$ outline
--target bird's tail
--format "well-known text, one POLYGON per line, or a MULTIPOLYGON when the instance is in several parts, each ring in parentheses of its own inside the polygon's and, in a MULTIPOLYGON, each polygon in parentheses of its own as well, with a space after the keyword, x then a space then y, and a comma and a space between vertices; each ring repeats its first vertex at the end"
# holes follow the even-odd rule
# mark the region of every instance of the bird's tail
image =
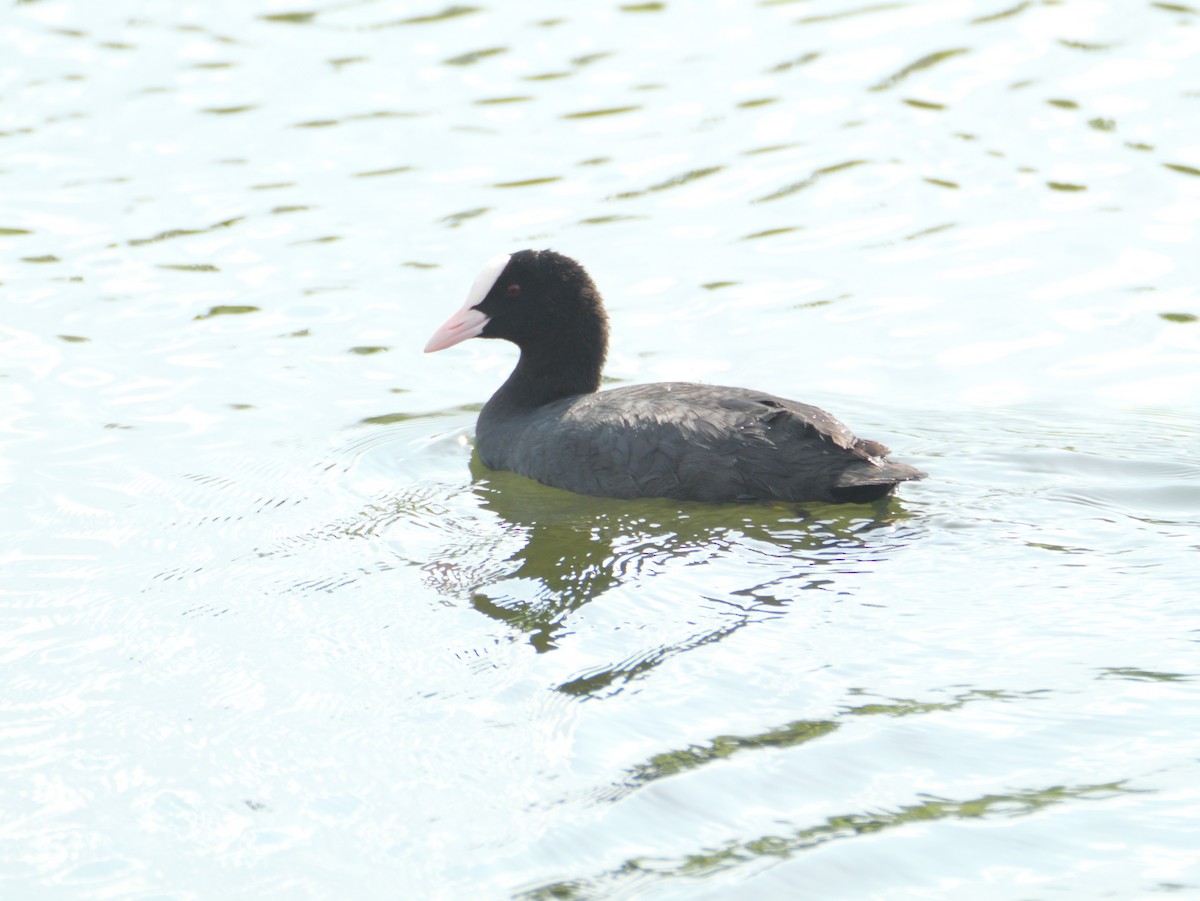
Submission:
POLYGON ((900 482, 921 480, 928 474, 908 464, 888 461, 878 464, 865 462, 861 465, 848 468, 839 475, 832 489, 832 495, 841 502, 864 503, 879 499, 892 493, 900 482))

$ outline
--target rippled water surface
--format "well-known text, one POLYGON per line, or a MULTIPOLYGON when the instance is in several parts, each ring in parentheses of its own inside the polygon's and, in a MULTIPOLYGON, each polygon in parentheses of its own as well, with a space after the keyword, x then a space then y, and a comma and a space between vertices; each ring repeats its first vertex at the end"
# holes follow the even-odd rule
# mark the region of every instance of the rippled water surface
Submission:
POLYGON ((0 661, 0 893, 6 898, 621 898, 1008 899, 1200 897, 1200 71, 1200 8, 1190 3, 1076 0, 441 5, 383 0, 168 3, 25 0, 0 12, 0 661), (546 245, 583 260, 606 295, 615 335, 607 374, 613 383, 681 379, 756 387, 820 404, 931 474, 886 506, 748 507, 585 499, 483 469, 470 456, 475 413, 515 362, 511 346, 476 340, 429 358, 419 352, 490 255, 546 245))

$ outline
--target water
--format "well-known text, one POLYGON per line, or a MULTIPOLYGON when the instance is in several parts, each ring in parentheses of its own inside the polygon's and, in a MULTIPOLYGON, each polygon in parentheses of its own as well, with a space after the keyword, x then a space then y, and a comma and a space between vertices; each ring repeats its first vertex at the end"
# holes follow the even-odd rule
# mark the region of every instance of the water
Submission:
POLYGON ((0 551, 5 577, 0 599, 2 892, 12 898, 931 898, 1138 898, 1200 895, 1197 658, 1200 528, 1200 117, 1200 12, 1188 4, 1091 2, 758 3, 423 6, 398 2, 165 4, 12 3, 0 19, 0 551), (613 324, 612 382, 683 379, 747 385, 820 404, 931 474, 886 507, 748 508, 579 498, 479 468, 469 449, 475 412, 514 363, 511 348, 477 340, 429 358, 419 351, 490 255, 547 245, 583 260, 606 295, 613 324))

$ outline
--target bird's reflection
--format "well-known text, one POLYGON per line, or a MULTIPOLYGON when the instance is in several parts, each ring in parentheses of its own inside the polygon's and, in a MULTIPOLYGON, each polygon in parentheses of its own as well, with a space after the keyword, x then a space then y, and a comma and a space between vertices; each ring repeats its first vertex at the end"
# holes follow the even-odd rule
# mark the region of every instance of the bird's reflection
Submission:
POLYGON ((703 593, 698 598, 680 598, 680 604, 705 600, 728 604, 729 616, 721 616, 717 627, 690 636, 684 646, 662 648, 619 667, 584 674, 559 688, 571 694, 592 694, 621 677, 632 677, 680 651, 719 640, 748 623, 777 613, 802 590, 826 587, 843 571, 872 567, 889 548, 903 542, 904 512, 895 501, 869 506, 816 506, 804 509, 750 505, 721 505, 651 499, 633 501, 586 497, 547 487, 517 475, 486 469, 475 454, 470 464, 479 507, 498 515, 509 535, 518 535, 524 543, 509 558, 505 574, 486 576, 472 586, 472 605, 481 612, 527 634, 538 652, 551 651, 572 613, 616 587, 681 566, 713 564, 723 558, 737 558, 745 564, 740 571, 752 574, 743 587, 703 593))

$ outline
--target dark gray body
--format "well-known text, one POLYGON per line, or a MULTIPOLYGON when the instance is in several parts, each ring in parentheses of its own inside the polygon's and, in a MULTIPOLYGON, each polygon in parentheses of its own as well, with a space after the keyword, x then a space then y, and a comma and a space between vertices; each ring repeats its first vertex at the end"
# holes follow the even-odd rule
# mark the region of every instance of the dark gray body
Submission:
POLYGON ((863 502, 889 495, 898 483, 925 477, 917 468, 884 459, 889 450, 876 442, 859 439, 841 422, 817 407, 746 389, 685 383, 654 383, 570 396, 532 407, 519 403, 503 387, 479 414, 476 448, 489 468, 512 471, 549 485, 583 494, 621 498, 660 497, 708 501, 754 500, 863 502))

